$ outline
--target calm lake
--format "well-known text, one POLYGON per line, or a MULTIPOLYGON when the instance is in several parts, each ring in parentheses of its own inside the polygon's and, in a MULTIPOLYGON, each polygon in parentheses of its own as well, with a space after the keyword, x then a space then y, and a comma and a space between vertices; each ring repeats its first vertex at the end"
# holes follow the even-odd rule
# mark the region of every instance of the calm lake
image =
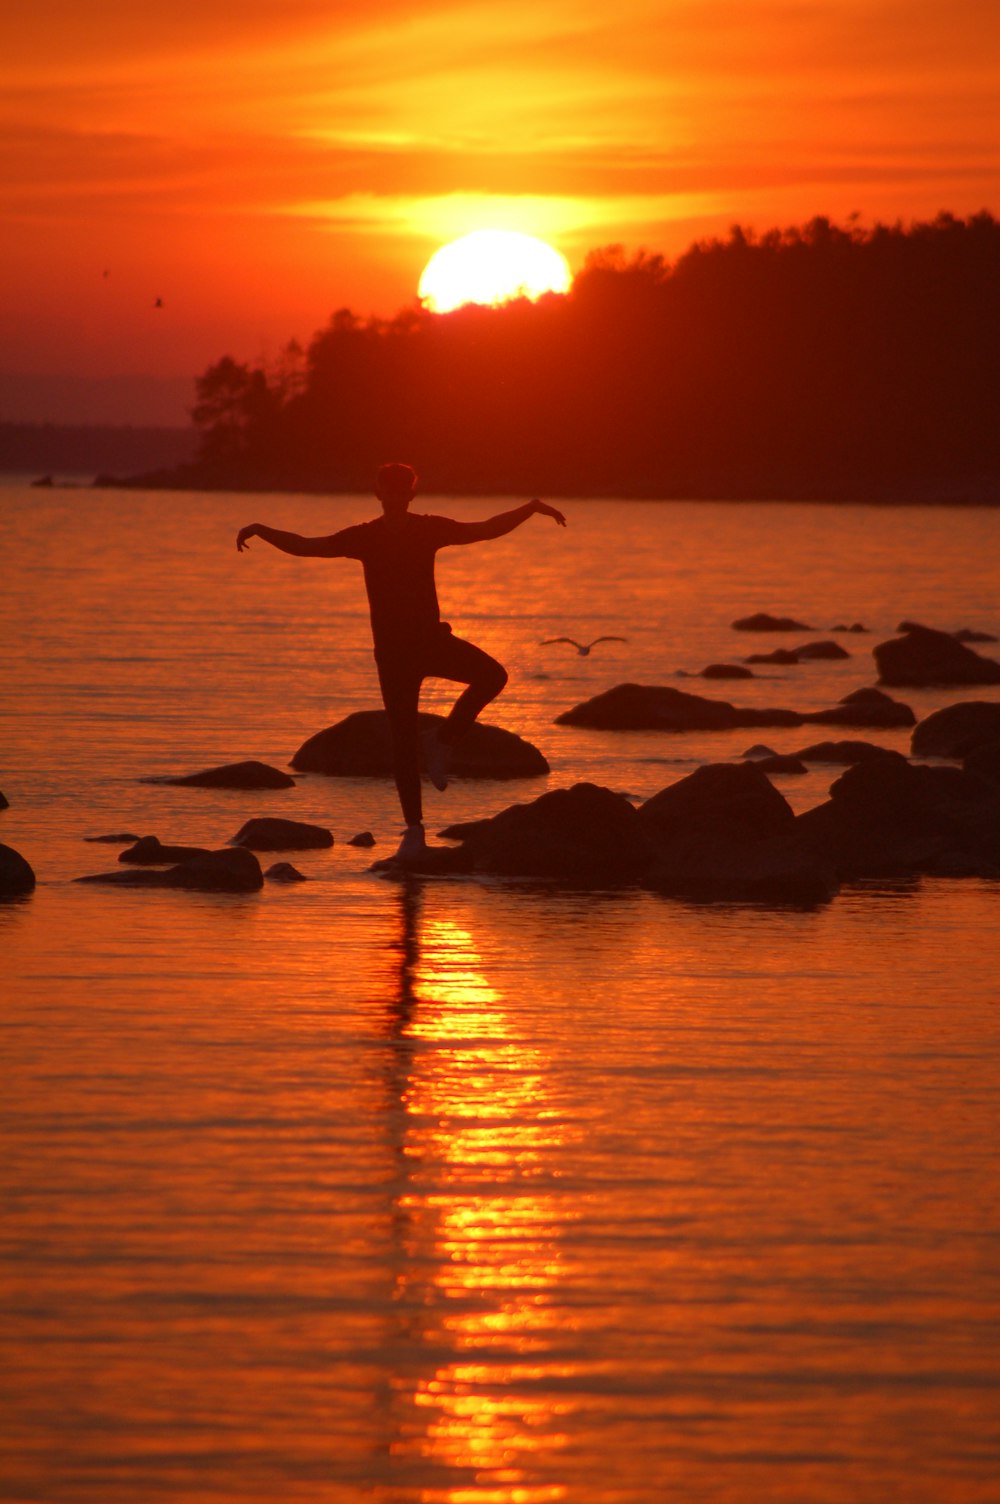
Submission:
MULTIPOLYGON (((1000 1497, 1000 1179, 997 1153, 1000 884, 969 880, 853 885, 817 911, 682 903, 635 891, 571 894, 505 881, 385 880, 368 869, 398 843, 401 821, 390 783, 305 776, 277 795, 156 786, 138 780, 253 757, 284 767, 306 736, 378 701, 359 564, 234 550, 244 522, 324 534, 374 514, 368 499, 41 491, 3 488, 1 840, 27 856, 40 880, 30 899, 0 906, 3 1084, 0 1498, 23 1504, 309 1504, 995 1504, 1000 1497), (289 854, 311 882, 235 897, 75 886, 74 877, 115 867, 118 850, 83 838, 122 830, 217 848, 258 813, 316 821, 334 830, 332 850, 289 854), (345 844, 369 828, 373 852, 345 844)), ((800 731, 606 734, 553 725, 556 714, 620 681, 670 684, 744 704, 818 709, 875 680, 870 650, 904 618, 1000 633, 1000 509, 569 501, 566 531, 539 517, 502 541, 441 553, 437 577, 445 618, 509 666, 509 689, 485 717, 530 738, 552 763, 548 779, 426 790, 429 831, 586 778, 643 799, 705 761, 737 759, 754 740, 788 752, 815 738, 800 731), (839 635, 849 659, 760 669, 756 680, 720 685, 675 677, 857 622, 872 635, 839 635), (796 616, 819 633, 748 635, 729 623, 758 609, 796 616), (542 638, 623 635, 585 657, 542 638)), ((797 810, 821 801, 839 769, 815 764, 807 775, 774 780, 797 810)), ((894 692, 922 715, 957 698, 1000 698, 987 690, 894 692)), ((480 518, 514 503, 428 499, 416 509, 480 518)), ((424 705, 442 709, 453 689, 430 684, 424 705)), ((866 735, 905 751, 908 731, 866 735)))

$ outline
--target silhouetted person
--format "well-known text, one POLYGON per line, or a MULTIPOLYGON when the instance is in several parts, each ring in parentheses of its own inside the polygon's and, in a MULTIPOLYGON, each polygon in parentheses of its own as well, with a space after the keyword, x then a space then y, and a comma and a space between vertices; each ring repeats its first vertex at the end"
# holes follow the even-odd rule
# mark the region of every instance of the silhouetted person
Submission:
POLYGON ((326 537, 309 538, 254 523, 241 529, 236 540, 240 552, 255 535, 284 552, 298 556, 359 559, 363 564, 379 682, 390 726, 394 776, 407 828, 397 854, 404 858, 418 857, 425 847, 422 813, 418 727, 419 694, 424 677, 444 678, 467 685, 438 732, 425 734, 424 751, 427 773, 438 790, 446 787, 453 745, 468 731, 483 708, 503 690, 508 676, 503 666, 481 649, 454 636, 449 624, 441 621, 434 577, 435 554, 440 547, 492 540, 508 534, 538 512, 565 526, 563 514, 537 499, 481 522, 466 523, 408 510, 417 485, 417 475, 408 464, 386 464, 377 473, 375 492, 384 515, 326 537))

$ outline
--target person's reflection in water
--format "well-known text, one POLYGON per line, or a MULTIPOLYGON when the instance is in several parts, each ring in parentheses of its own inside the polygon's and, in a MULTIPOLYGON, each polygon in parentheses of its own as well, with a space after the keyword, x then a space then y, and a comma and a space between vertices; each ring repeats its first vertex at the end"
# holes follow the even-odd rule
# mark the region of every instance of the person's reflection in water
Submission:
POLYGON ((549 1092, 550 1063, 522 1037, 500 993, 488 983, 472 934, 432 907, 435 890, 408 873, 397 884, 399 927, 393 946, 393 989, 389 1002, 386 1118, 397 1185, 391 1212, 392 1317, 386 1352, 392 1374, 385 1462, 392 1485, 434 1500, 479 1495, 493 1504, 541 1504, 567 1496, 556 1467, 568 1414, 575 1407, 565 1394, 575 1323, 560 1293, 569 1266, 562 1244, 565 1226, 578 1215, 558 1179, 566 1132, 549 1092), (546 1393, 545 1379, 559 1374, 559 1392, 546 1393))

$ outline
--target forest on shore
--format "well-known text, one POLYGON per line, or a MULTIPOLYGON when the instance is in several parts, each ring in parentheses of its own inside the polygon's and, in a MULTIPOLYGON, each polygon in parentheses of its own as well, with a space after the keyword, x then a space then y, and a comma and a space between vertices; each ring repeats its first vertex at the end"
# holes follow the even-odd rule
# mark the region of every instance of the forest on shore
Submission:
POLYGON ((269 365, 220 358, 196 380, 197 459, 190 464, 131 478, 130 483, 238 490, 367 491, 378 462, 402 458, 417 467, 425 493, 588 496, 1000 501, 1000 427, 997 416, 1000 334, 1000 223, 986 211, 964 220, 944 213, 931 223, 841 227, 824 218, 758 235, 735 226, 726 238, 696 242, 672 264, 656 253, 609 247, 591 253, 568 293, 436 315, 416 304, 385 320, 339 309, 304 348, 293 342, 269 365))

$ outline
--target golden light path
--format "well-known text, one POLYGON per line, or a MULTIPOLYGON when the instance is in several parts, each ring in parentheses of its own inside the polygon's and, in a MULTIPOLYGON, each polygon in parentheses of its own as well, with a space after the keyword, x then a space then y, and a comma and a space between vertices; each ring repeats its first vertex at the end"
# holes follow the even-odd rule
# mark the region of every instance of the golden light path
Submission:
POLYGON ((534 300, 547 292, 566 293, 573 277, 567 261, 555 248, 539 238, 512 230, 479 229, 452 241, 435 252, 422 273, 418 289, 421 300, 434 312, 444 313, 468 303, 494 305, 522 295, 534 300))
POLYGON ((560 1239, 575 1210, 551 1193, 553 1160, 566 1131, 546 1092, 547 1060, 520 1036, 500 994, 486 980, 472 935, 447 920, 422 921, 420 894, 405 894, 403 960, 397 1028, 406 1063, 397 1081, 405 1188, 397 1201, 403 1258, 394 1294, 403 1356, 396 1380, 393 1457, 423 1484, 418 1497, 426 1504, 555 1504, 566 1492, 551 1469, 567 1440, 561 1421, 573 1402, 537 1393, 538 1380, 562 1374, 565 1362, 554 1352, 572 1321, 557 1296, 567 1271, 560 1239))

